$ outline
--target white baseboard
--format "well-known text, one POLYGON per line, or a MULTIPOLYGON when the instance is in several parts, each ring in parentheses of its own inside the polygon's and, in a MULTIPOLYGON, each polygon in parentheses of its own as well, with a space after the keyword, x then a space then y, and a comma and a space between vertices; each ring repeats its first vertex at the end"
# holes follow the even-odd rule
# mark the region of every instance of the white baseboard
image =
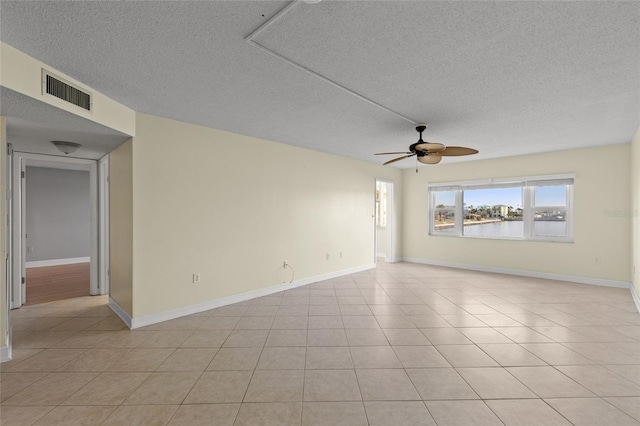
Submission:
POLYGON ((604 279, 588 277, 566 275, 542 272, 512 269, 495 267, 480 265, 466 264, 436 260, 413 258, 408 258, 404 257, 403 261, 408 262, 470 270, 477 271, 503 274, 538 278, 579 283, 593 285, 621 288, 632 288, 631 282, 604 279))
POLYGON ((108 305, 115 314, 126 324, 128 328, 132 329, 132 320, 128 313, 113 299, 109 296, 108 305))
POLYGON ((11 359, 11 351, 9 347, 5 345, 5 346, 0 347, 0 363, 8 361, 11 359))
POLYGON ((640 297, 637 291, 636 290, 635 286, 632 285, 630 289, 634 302, 639 313, 640 313, 640 297))
POLYGON ((57 259, 38 261, 25 262, 25 268, 32 268, 52 266, 57 266, 62 265, 82 263, 86 263, 90 262, 90 257, 81 257, 77 258, 73 258, 57 259))
MULTIPOLYGON (((136 318, 129 318, 129 323, 112 307, 116 313, 124 320, 131 329, 134 329, 169 320, 236 303, 272 294, 310 284, 376 268, 374 263, 364 266, 347 269, 294 281, 291 283, 283 283, 283 284, 212 300, 197 304, 136 318)), ((118 306, 124 315, 127 314, 118 306)), ((108 305, 111 306, 111 298, 108 305)))

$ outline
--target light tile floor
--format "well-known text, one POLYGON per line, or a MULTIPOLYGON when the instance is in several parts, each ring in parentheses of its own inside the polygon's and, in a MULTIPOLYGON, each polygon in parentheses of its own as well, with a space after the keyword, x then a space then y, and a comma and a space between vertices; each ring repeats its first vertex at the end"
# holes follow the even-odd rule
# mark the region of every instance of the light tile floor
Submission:
POLYGON ((628 290, 401 263, 379 264, 377 269, 311 285, 131 331, 106 307, 106 297, 87 297, 25 307, 12 313, 14 360, 0 365, 0 424, 5 425, 139 424, 144 425, 368 425, 640 425, 640 317, 628 290))

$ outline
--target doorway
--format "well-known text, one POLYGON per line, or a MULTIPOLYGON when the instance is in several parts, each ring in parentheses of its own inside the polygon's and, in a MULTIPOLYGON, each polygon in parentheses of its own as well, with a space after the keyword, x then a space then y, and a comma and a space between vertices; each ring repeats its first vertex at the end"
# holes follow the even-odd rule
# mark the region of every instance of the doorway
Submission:
MULTIPOLYGON (((107 283, 100 279, 99 268, 101 262, 106 262, 100 257, 103 253, 99 244, 98 161, 15 152, 13 156, 12 255, 12 264, 11 308, 16 309, 26 303, 32 303, 27 296, 27 281, 29 277, 40 281, 40 286, 49 287, 56 284, 55 280, 64 281, 67 285, 63 291, 70 295, 76 295, 76 289, 69 288, 69 284, 75 279, 88 276, 88 295, 106 294, 108 290, 107 283), (47 184, 49 199, 52 192, 60 196, 61 192, 53 189, 56 185, 63 186, 61 182, 68 181, 70 176, 84 176, 86 188, 84 192, 88 197, 84 213, 87 219, 82 225, 85 229, 82 233, 66 228, 66 240, 60 240, 59 230, 70 223, 80 221, 80 216, 67 211, 65 215, 74 216, 62 219, 44 216, 53 211, 51 205, 44 210, 40 203, 40 217, 34 222, 32 217, 27 218, 33 200, 27 205, 29 194, 27 181, 34 172, 39 176, 40 186, 44 180, 49 179, 47 184), (47 231, 37 236, 28 234, 35 223, 39 226, 46 224, 47 231), (79 243, 79 239, 82 235, 89 239, 79 243), (54 247, 56 239, 61 247, 54 247), (52 268, 48 272, 39 268, 52 268), (52 274, 58 277, 52 279, 52 274)), ((61 204, 60 200, 54 200, 54 204, 61 204)))
POLYGON ((392 263, 396 261, 395 256, 395 240, 396 236, 395 227, 395 211, 394 182, 382 179, 376 179, 375 184, 375 261, 382 260, 388 263, 392 263))
POLYGON ((90 295, 90 194, 89 171, 42 167, 27 166, 24 177, 26 190, 23 195, 25 199, 24 226, 26 253, 25 263, 26 291, 25 306, 90 295))

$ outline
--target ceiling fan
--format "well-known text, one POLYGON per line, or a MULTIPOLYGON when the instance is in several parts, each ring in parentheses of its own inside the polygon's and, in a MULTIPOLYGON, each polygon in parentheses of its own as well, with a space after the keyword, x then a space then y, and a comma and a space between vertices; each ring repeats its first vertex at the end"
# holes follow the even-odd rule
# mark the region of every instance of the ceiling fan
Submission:
POLYGON ((420 137, 418 141, 409 146, 408 152, 395 152, 377 153, 374 155, 381 155, 402 154, 404 155, 388 161, 382 165, 386 165, 409 157, 416 156, 418 161, 425 164, 436 164, 440 162, 443 156, 460 156, 477 154, 479 150, 463 147, 451 146, 447 147, 440 143, 425 142, 422 138, 422 133, 426 128, 426 124, 418 124, 415 129, 420 133, 420 137))

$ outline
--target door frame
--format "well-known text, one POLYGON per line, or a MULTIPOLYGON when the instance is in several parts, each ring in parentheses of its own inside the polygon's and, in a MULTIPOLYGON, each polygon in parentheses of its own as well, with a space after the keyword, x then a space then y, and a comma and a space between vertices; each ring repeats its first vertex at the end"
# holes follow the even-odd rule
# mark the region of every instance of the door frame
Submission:
POLYGON ((109 155, 107 154, 98 161, 98 167, 99 225, 99 250, 100 254, 99 271, 99 284, 100 294, 110 294, 110 232, 109 199, 110 190, 109 167, 109 155))
MULTIPOLYGON (((12 290, 11 286, 12 268, 12 225, 13 221, 12 214, 12 205, 13 201, 12 192, 12 183, 13 175, 12 171, 13 165, 13 146, 10 142, 6 144, 5 173, 4 179, 6 193, 5 198, 5 206, 6 228, 4 229, 5 235, 5 241, 2 242, 5 244, 6 257, 2 260, 5 262, 5 277, 3 277, 5 284, 5 299, 4 314, 5 328, 4 332, 5 336, 5 347, 0 348, 0 362, 9 361, 12 357, 12 335, 10 309, 11 305, 11 296, 12 290)), ((4 127, 1 131, 5 131, 4 127)))
POLYGON ((101 281, 98 271, 101 263, 105 262, 99 243, 99 230, 98 193, 100 189, 98 185, 98 162, 94 160, 89 160, 20 152, 14 151, 13 161, 12 204, 12 258, 11 309, 16 309, 24 304, 26 297, 26 286, 22 279, 25 275, 26 246, 24 228, 26 210, 25 206, 26 194, 24 174, 26 167, 43 167, 70 170, 80 170, 89 172, 90 189, 90 222, 91 226, 90 235, 90 295, 105 294, 105 283, 101 281))
POLYGON ((395 200, 395 181, 382 178, 376 178, 374 184, 374 236, 374 263, 377 263, 377 250, 378 232, 375 217, 376 213, 375 206, 375 193, 378 181, 379 182, 387 184, 387 229, 389 234, 387 250, 385 252, 385 262, 390 263, 396 262, 396 240, 395 242, 396 235, 395 200))

